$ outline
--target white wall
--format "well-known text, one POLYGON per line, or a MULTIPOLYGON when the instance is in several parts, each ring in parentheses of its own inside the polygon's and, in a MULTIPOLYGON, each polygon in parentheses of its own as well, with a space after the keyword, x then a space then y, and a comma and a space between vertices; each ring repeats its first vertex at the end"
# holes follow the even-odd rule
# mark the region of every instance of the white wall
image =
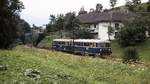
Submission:
MULTIPOLYGON (((105 40, 109 40, 108 34, 108 30, 109 22, 102 22, 104 23, 99 23, 98 26, 98 30, 99 28, 98 33, 98 39, 105 40)), ((115 23, 119 23, 120 28, 122 25, 123 27, 123 24, 118 22, 112 22, 111 25, 114 29, 115 27, 115 23)), ((116 39, 114 38, 115 34, 114 34, 111 36, 110 37, 111 40, 116 39)), ((118 32, 116 30, 113 32, 118 32)))
MULTIPOLYGON (((94 28, 94 24, 92 24, 90 25, 90 29, 95 29, 96 31, 93 32, 98 32, 98 36, 99 37, 94 39, 108 40, 109 40, 108 34, 108 30, 109 22, 100 22, 102 23, 98 23, 96 26, 96 28, 94 28), (96 30, 98 29, 98 31, 96 30)), ((116 39, 115 38, 115 32, 117 32, 117 30, 115 28, 115 23, 118 23, 120 28, 124 26, 122 23, 118 22, 112 22, 111 25, 114 29, 114 31, 115 29, 114 34, 111 35, 110 38, 112 40, 116 39)), ((149 33, 148 32, 147 30, 145 33, 147 37, 150 37, 149 33)))
POLYGON ((99 26, 98 35, 98 39, 104 40, 108 40, 108 32, 107 34, 108 30, 108 23, 99 23, 98 28, 99 26))

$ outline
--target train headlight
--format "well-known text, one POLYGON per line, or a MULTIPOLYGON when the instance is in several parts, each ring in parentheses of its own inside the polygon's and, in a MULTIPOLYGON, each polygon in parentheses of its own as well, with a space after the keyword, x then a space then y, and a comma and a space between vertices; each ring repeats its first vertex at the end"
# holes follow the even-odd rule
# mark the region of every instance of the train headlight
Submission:
POLYGON ((103 49, 100 49, 100 53, 102 50, 103 49))

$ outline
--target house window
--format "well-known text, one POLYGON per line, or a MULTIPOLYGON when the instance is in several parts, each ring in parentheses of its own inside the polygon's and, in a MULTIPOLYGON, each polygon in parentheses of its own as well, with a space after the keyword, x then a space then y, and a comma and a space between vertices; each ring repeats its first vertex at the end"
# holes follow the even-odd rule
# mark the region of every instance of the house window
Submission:
POLYGON ((92 26, 89 25, 88 27, 90 28, 92 26))
POLYGON ((119 23, 115 23, 115 29, 118 30, 119 30, 119 23))
POLYGON ((115 38, 118 38, 119 33, 117 32, 115 32, 115 38))
POLYGON ((94 24, 94 28, 96 28, 96 24, 94 24))

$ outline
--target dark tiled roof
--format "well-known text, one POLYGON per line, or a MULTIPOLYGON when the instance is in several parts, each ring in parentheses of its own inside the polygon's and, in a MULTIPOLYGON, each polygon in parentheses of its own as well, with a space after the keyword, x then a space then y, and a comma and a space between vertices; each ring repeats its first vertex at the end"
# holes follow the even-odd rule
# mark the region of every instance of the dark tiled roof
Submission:
MULTIPOLYGON (((82 23, 93 23, 106 22, 110 21, 110 19, 111 13, 109 12, 104 12, 100 13, 94 13, 82 14, 77 17, 80 21, 82 23)), ((131 12, 126 13, 120 12, 113 12, 112 15, 112 21, 116 22, 120 22, 130 17, 132 17, 136 15, 131 12)))

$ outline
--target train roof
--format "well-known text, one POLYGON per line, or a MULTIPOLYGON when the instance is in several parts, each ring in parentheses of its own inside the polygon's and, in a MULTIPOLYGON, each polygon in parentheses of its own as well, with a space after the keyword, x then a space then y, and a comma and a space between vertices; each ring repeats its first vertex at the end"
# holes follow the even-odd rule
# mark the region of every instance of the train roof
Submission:
MULTIPOLYGON (((99 43, 103 42, 110 43, 110 41, 97 39, 74 39, 74 42, 84 42, 91 43, 89 42, 99 43)), ((56 41, 67 42, 73 41, 73 39, 55 39, 52 41, 56 41)))
POLYGON ((68 42, 73 40, 71 39, 55 39, 52 41, 68 41, 68 42))

